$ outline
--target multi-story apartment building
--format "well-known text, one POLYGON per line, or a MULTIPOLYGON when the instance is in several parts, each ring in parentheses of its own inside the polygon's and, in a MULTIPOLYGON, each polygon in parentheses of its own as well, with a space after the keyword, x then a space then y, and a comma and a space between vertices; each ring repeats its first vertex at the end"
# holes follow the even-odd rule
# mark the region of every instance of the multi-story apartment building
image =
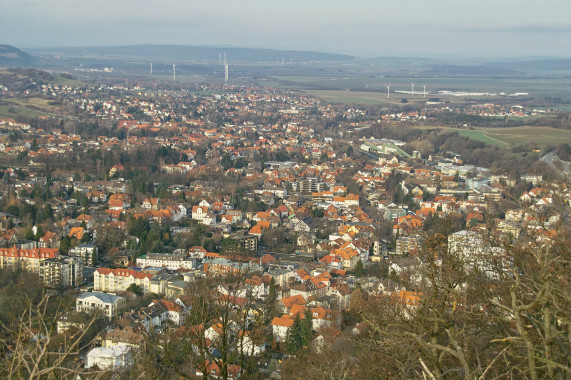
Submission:
POLYGON ((138 284, 143 290, 143 292, 147 293, 151 292, 151 281, 155 275, 151 273, 147 273, 129 269, 121 269, 99 268, 94 272, 94 290, 97 291, 115 293, 115 292, 126 291, 131 284, 138 284))
POLYGON ((224 253, 229 254, 241 254, 253 252, 257 251, 258 247, 258 236, 248 234, 243 231, 239 231, 229 235, 228 238, 234 240, 236 244, 225 246, 225 250, 224 253))
POLYGON ((40 261, 57 257, 59 252, 57 248, 45 248, 23 249, 15 247, 9 248, 0 248, 0 269, 9 269, 11 270, 22 269, 39 274, 40 261))
POLYGON ((119 313, 125 306, 126 302, 125 298, 110 294, 95 292, 86 292, 79 295, 76 299, 76 311, 81 312, 92 313, 98 311, 102 312, 108 319, 111 319, 119 313))
POLYGON ((40 279, 43 285, 50 288, 65 287, 63 288, 71 287, 75 288, 81 285, 83 278, 83 264, 81 258, 72 256, 62 256, 54 258, 47 259, 39 262, 39 273, 40 279))
POLYGON ((318 178, 314 177, 310 177, 308 178, 304 178, 300 180, 292 182, 292 189, 299 192, 304 193, 311 193, 320 192, 325 189, 325 183, 318 178))
POLYGON ((69 251, 69 256, 77 256, 81 258, 84 266, 91 267, 95 266, 97 262, 98 256, 98 250, 96 246, 92 244, 80 244, 69 251))
POLYGON ((396 241, 396 254, 399 255, 409 254, 413 254, 417 253, 421 246, 422 240, 421 236, 399 236, 396 241))
POLYGON ((138 258, 137 258, 136 262, 137 266, 141 268, 152 267, 165 267, 171 270, 178 270, 180 269, 191 270, 196 268, 196 259, 183 254, 154 253, 149 253, 138 258))

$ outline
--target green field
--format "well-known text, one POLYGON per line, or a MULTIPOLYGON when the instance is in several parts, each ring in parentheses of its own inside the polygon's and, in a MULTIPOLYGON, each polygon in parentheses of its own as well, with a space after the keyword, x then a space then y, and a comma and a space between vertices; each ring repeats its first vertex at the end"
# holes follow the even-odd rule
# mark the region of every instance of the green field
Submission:
POLYGON ((481 128, 485 131, 485 135, 493 139, 496 139, 512 145, 520 145, 528 143, 534 143, 539 146, 556 145, 565 142, 571 142, 571 130, 560 129, 545 127, 539 127, 525 126, 523 127, 501 128, 481 128))
POLYGON ((83 88, 88 87, 88 83, 79 80, 71 79, 66 78, 60 75, 54 74, 54 78, 56 78, 51 83, 56 85, 63 86, 76 87, 83 88))
POLYGON ((20 99, 12 98, 7 99, 3 99, 0 105, 0 116, 9 117, 16 117, 20 116, 25 117, 35 117, 43 115, 50 116, 61 114, 61 106, 49 104, 51 101, 47 99, 37 98, 24 98, 20 99))
POLYGON ((480 129, 474 130, 464 130, 460 129, 456 131, 462 136, 468 137, 474 140, 483 142, 489 145, 496 146, 504 147, 510 144, 502 140, 490 137, 488 133, 480 129))
POLYGON ((10 118, 21 117, 35 117, 43 115, 46 115, 46 113, 38 111, 23 107, 11 105, 4 105, 0 104, 0 117, 6 117, 10 118))
POLYGON ((539 147, 545 147, 551 145, 557 145, 563 142, 571 142, 571 130, 559 129, 547 127, 526 126, 520 127, 484 128, 475 128, 472 130, 452 128, 441 126, 427 126, 425 127, 417 127, 423 129, 445 129, 458 132, 462 136, 468 137, 474 140, 483 142, 489 145, 508 148, 529 143, 535 144, 539 147))

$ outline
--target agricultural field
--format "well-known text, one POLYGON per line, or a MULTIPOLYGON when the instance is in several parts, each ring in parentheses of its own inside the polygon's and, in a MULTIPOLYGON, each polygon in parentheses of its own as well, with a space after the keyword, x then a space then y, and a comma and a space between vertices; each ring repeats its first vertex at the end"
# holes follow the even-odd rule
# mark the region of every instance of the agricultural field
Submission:
POLYGON ((9 117, 15 117, 19 116, 28 117, 34 117, 43 115, 47 116, 60 115, 63 113, 63 106, 51 104, 51 100, 39 98, 24 98, 20 99, 12 98, 8 99, 3 99, 0 103, 0 116, 9 117))
MULTIPOLYGON (((369 104, 374 105, 379 104, 388 105, 393 104, 398 105, 402 105, 401 100, 403 96, 399 94, 391 94, 391 96, 388 100, 386 93, 375 92, 353 91, 325 90, 304 90, 305 94, 317 97, 329 103, 348 104, 369 104)), ((413 103, 413 101, 409 101, 409 103, 413 103)))
POLYGON ((571 130, 559 129, 547 127, 529 126, 497 128, 475 128, 471 130, 432 126, 430 127, 417 127, 424 129, 436 129, 436 128, 453 130, 457 132, 462 136, 468 137, 474 140, 483 142, 489 145, 508 148, 529 143, 535 144, 539 147, 545 147, 551 145, 557 145, 563 142, 567 142, 571 141, 571 130))
POLYGON ((0 117, 6 117, 10 118, 25 117, 25 118, 41 116, 46 114, 42 112, 33 110, 28 108, 16 106, 12 105, 0 104, 0 117))
POLYGON ((492 139, 499 140, 511 145, 519 145, 529 143, 533 143, 543 147, 549 145, 556 145, 565 142, 571 142, 571 130, 558 129, 546 127, 526 126, 521 127, 503 128, 481 128, 486 136, 492 139))
MULTIPOLYGON (((386 85, 391 84, 391 97, 396 96, 411 98, 411 95, 393 94, 393 91, 411 91, 411 83, 415 83, 415 97, 422 98, 423 87, 426 83, 427 97, 445 97, 436 93, 440 91, 453 91, 503 93, 509 94, 518 92, 530 94, 522 98, 537 97, 560 97, 566 99, 571 99, 571 79, 567 78, 440 78, 405 77, 360 76, 336 76, 328 74, 323 76, 274 76, 269 78, 279 83, 279 86, 289 88, 296 87, 307 90, 320 90, 355 91, 370 92, 372 97, 386 98, 386 85)), ((449 96, 445 99, 462 99, 454 96, 449 96)), ((481 96, 477 99, 491 99, 491 97, 481 96)), ((515 97, 514 102, 519 98, 515 97)))

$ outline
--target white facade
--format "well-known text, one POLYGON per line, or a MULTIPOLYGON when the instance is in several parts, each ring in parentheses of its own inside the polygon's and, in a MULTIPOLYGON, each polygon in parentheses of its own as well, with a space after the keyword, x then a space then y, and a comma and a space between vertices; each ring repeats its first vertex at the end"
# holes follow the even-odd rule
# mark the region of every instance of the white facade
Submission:
POLYGON ((86 356, 85 368, 89 368, 96 366, 100 369, 123 367, 128 365, 132 362, 130 347, 123 345, 118 345, 107 348, 100 347, 92 349, 86 356))
POLYGON ((108 319, 110 319, 117 315, 125 306, 125 298, 118 296, 104 293, 92 292, 86 292, 79 295, 76 300, 76 311, 81 312, 92 313, 100 310, 108 319))
POLYGON ((196 259, 180 254, 168 254, 150 253, 141 257, 137 258, 136 262, 137 266, 142 268, 151 267, 165 267, 171 270, 178 270, 180 269, 191 270, 196 268, 196 259))

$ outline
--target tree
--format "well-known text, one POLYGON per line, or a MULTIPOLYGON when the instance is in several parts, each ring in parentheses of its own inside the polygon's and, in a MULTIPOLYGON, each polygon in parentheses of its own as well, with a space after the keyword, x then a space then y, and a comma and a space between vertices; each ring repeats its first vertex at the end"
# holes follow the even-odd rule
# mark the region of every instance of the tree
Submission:
POLYGON ((184 326, 176 331, 149 335, 143 349, 138 352, 138 359, 129 374, 130 377, 141 376, 142 373, 147 374, 152 378, 170 378, 175 375, 181 378, 194 379, 196 370, 202 371, 204 380, 208 378, 208 363, 215 363, 220 369, 220 378, 228 380, 228 364, 240 365, 242 378, 252 377, 255 373, 255 361, 251 358, 253 346, 246 343, 255 342, 265 335, 261 317, 252 317, 254 302, 252 295, 243 292, 248 273, 245 271, 221 276, 212 275, 204 279, 200 279, 189 285, 188 294, 190 305, 190 310, 184 321, 184 326))
POLYGON ((357 278, 360 278, 364 276, 365 272, 364 266, 362 261, 363 260, 359 259, 354 269, 354 273, 357 278))
POLYGON ((270 281, 268 295, 264 303, 264 323, 266 324, 270 323, 272 319, 276 316, 277 312, 278 289, 278 285, 276 285, 274 277, 272 277, 270 281))
POLYGON ((307 307, 304 313, 304 317, 301 323, 301 332, 303 343, 303 347, 308 347, 313 337, 313 318, 311 308, 307 307))
POLYGON ((494 239, 478 243, 482 249, 465 255, 464 249, 448 251, 446 241, 446 235, 438 234, 426 237, 423 249, 419 252, 415 272, 403 271, 394 279, 409 292, 396 293, 392 296, 371 296, 364 292, 353 294, 351 310, 358 310, 360 316, 370 329, 360 343, 371 349, 368 361, 375 360, 388 373, 399 373, 405 377, 420 377, 439 379, 454 377, 475 378, 511 377, 536 379, 545 378, 565 378, 571 371, 566 353, 571 347, 568 337, 571 299, 566 287, 569 281, 570 241, 571 234, 567 226, 559 226, 556 237, 547 243, 530 235, 516 243, 494 243, 494 239), (502 244, 502 248, 488 249, 491 244, 502 244))
POLYGON ((126 290, 134 293, 139 296, 142 296, 144 293, 142 288, 140 285, 133 283, 129 285, 129 286, 126 290))
POLYGON ((58 311, 53 315, 49 311, 49 297, 45 296, 37 302, 28 302, 27 307, 19 317, 14 319, 12 327, 2 324, 3 333, 0 342, 0 377, 8 379, 15 378, 42 379, 76 379, 84 376, 95 379, 103 378, 110 375, 110 370, 84 369, 81 361, 75 360, 80 352, 85 352, 95 343, 90 339, 86 339, 96 319, 95 317, 87 320, 84 327, 71 337, 63 340, 58 340, 52 328, 52 321, 58 311))
POLYGON ((41 225, 38 225, 37 228, 36 234, 35 234, 34 238, 37 242, 45 234, 41 225))
POLYGON ((230 155, 226 153, 227 154, 224 154, 221 160, 221 164, 224 168, 224 170, 227 170, 232 167, 232 161, 230 155))
POLYGON ((286 338, 286 346, 289 353, 295 354, 303 349, 304 345, 304 341, 303 330, 301 320, 298 313, 294 320, 292 327, 289 328, 286 338))
POLYGON ((35 237, 32 228, 32 226, 30 226, 26 231, 25 235, 25 239, 28 240, 34 240, 35 237))
POLYGON ((60 244, 60 248, 59 248, 62 253, 67 254, 72 247, 72 243, 70 238, 67 236, 63 236, 61 239, 60 244))

